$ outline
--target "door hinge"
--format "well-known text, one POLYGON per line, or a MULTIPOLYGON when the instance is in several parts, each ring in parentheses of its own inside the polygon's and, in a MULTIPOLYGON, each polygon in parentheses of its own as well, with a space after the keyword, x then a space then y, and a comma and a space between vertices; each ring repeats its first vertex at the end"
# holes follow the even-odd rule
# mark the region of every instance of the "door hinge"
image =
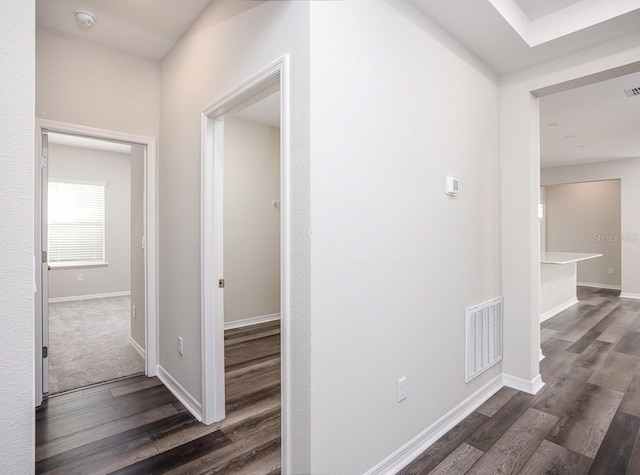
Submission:
POLYGON ((41 156, 41 167, 43 168, 47 168, 48 166, 48 160, 46 156, 41 156))
POLYGON ((45 345, 42 349, 42 358, 47 358, 48 356, 48 347, 46 346, 45 345))
POLYGON ((219 282, 219 288, 224 288, 225 286, 225 281, 224 279, 220 279, 219 282))
POLYGON ((47 251, 42 251, 42 263, 46 263, 48 262, 48 258, 47 251))

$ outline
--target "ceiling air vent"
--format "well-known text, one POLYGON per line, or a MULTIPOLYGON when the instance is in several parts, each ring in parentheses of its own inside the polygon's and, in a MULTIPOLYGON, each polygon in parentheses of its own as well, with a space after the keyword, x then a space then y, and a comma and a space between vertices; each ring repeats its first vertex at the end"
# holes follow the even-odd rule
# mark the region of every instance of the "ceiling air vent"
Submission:
POLYGON ((626 89, 625 92, 628 97, 640 96, 640 87, 634 87, 636 88, 626 89))

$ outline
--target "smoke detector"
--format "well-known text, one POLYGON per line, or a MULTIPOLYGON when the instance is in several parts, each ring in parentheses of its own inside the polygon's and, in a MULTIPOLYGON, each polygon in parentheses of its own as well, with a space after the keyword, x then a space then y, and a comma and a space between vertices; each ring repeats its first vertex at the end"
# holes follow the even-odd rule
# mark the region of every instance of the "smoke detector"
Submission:
POLYGON ((75 10, 74 13, 77 28, 82 31, 88 31, 92 28, 96 21, 94 14, 88 11, 84 10, 75 10))

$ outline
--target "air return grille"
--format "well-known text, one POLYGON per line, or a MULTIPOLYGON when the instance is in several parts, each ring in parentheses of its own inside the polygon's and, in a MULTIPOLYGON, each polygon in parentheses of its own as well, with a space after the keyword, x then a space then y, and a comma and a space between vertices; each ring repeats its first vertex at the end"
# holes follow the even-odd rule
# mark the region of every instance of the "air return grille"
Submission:
POLYGON ((625 92, 628 97, 640 96, 640 87, 634 87, 636 88, 626 89, 625 92))
POLYGON ((502 310, 503 302, 502 298, 497 298, 466 310, 466 377, 464 381, 468 382, 502 359, 502 310))

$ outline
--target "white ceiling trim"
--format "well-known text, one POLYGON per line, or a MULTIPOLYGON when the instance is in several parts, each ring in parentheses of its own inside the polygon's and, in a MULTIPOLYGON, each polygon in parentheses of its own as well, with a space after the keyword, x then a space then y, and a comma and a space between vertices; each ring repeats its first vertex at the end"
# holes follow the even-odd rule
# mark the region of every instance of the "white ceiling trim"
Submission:
POLYGON ((515 0, 488 0, 493 6, 526 43, 530 47, 538 46, 591 27, 634 11, 640 9, 640 0, 629 0, 614 2, 604 2, 600 0, 583 0, 543 16, 531 22, 515 0))

